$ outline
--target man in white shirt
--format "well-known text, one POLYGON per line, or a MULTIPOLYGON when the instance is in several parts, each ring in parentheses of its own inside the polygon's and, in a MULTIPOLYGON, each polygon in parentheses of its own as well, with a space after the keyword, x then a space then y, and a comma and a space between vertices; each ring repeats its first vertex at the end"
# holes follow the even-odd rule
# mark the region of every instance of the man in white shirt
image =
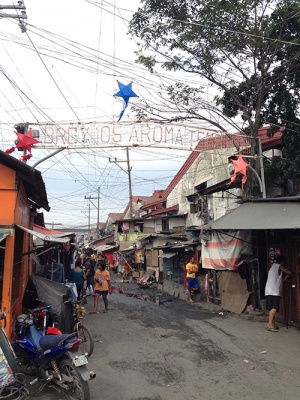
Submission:
POLYGON ((278 332, 278 329, 275 320, 276 313, 278 312, 280 305, 281 294, 283 279, 283 273, 291 276, 291 271, 289 271, 284 265, 287 259, 283 256, 278 256, 274 263, 272 265, 268 273, 268 277, 265 289, 266 303, 266 307, 269 312, 268 324, 266 330, 273 332, 278 332))

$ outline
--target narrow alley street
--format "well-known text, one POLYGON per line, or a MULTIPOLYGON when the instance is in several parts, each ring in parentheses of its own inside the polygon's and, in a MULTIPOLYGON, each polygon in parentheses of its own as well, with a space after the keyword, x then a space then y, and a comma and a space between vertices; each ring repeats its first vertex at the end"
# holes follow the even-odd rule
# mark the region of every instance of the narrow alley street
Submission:
MULTIPOLYGON (((160 305, 116 291, 109 298, 109 314, 102 313, 104 303, 100 302, 100 314, 87 314, 85 322, 93 332, 95 339, 95 349, 89 360, 89 368, 97 373, 97 378, 90 382, 91 400, 166 400, 201 399, 205 400, 228 399, 284 399, 295 400, 299 398, 300 352, 300 333, 298 328, 281 326, 278 334, 266 331, 264 321, 249 320, 221 311, 214 306, 201 303, 191 304, 172 297, 168 298, 160 305)), ((147 289, 137 289, 135 293, 141 292, 142 298, 147 294, 147 289)), ((88 311, 92 311, 92 297, 88 297, 88 311)), ((51 393, 45 394, 44 399, 52 399, 51 393)), ((116 283, 119 288, 126 284, 116 283)))

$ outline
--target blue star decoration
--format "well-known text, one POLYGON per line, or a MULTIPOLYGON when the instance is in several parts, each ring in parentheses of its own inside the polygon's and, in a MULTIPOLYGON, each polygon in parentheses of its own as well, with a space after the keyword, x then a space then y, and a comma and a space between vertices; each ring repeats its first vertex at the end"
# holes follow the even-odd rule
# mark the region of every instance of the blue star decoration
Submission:
POLYGON ((114 96, 123 98, 124 102, 123 110, 120 113, 118 121, 120 121, 128 105, 129 99, 132 97, 139 97, 132 89, 132 84, 133 82, 128 83, 130 84, 125 85, 118 81, 119 90, 114 96))

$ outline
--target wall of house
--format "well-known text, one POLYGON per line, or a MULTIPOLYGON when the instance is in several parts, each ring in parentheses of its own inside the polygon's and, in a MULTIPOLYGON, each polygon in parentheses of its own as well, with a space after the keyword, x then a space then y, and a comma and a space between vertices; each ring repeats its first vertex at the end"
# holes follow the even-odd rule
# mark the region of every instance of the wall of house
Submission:
POLYGON ((177 232, 184 231, 186 224, 185 219, 186 221, 186 217, 184 216, 182 217, 178 217, 174 218, 170 217, 169 222, 169 228, 170 232, 177 232))
POLYGON ((151 219, 146 219, 144 220, 143 231, 145 233, 154 233, 155 231, 155 221, 153 219, 149 220, 151 219))
POLYGON ((170 207, 174 205, 179 204, 179 214, 184 213, 190 211, 186 197, 187 196, 195 193, 195 185, 202 177, 206 177, 210 178, 212 174, 212 154, 207 152, 205 153, 199 153, 199 155, 192 165, 191 165, 182 178, 177 184, 169 195, 167 199, 167 207, 170 207))
POLYGON ((231 193, 225 192, 218 192, 212 195, 211 194, 210 202, 211 206, 210 210, 211 210, 210 214, 211 220, 215 220, 223 216, 229 211, 239 207, 238 198, 235 196, 241 196, 243 190, 239 189, 230 189, 229 192, 231 193))
POLYGON ((1 198, 1 204, 6 206, 0 208, 0 221, 1 225, 11 225, 14 220, 15 209, 17 196, 16 183, 16 172, 13 170, 1 164, 0 165, 0 174, 1 178, 0 182, 1 198))
POLYGON ((154 220, 155 226, 155 232, 157 233, 162 232, 162 219, 163 218, 159 217, 154 220))
MULTIPOLYGON (((28 277, 32 270, 32 256, 21 256, 32 249, 32 236, 22 230, 16 226, 13 230, 13 235, 6 238, 4 258, 3 262, 4 266, 3 271, 3 287, 1 303, 2 309, 6 308, 7 314, 7 326, 6 331, 9 338, 11 338, 14 330, 15 319, 22 311, 22 301, 28 277)), ((17 182, 17 176, 16 172, 0 164, 1 183, 0 184, 0 204, 5 204, 5 207, 1 207, 0 212, 0 226, 14 226, 14 224, 20 225, 31 229, 30 205, 22 182, 17 182)))
POLYGON ((124 250, 129 248, 131 246, 137 242, 139 237, 143 237, 147 235, 145 233, 129 232, 127 233, 119 233, 118 236, 118 242, 120 250, 124 250))
MULTIPOLYGON (((193 226, 200 226, 208 222, 201 218, 201 214, 198 212, 191 213, 191 206, 192 202, 188 201, 187 196, 198 193, 196 187, 208 181, 208 186, 216 184, 230 177, 230 172, 233 168, 232 164, 228 164, 228 157, 234 154, 234 149, 223 149, 218 151, 210 151, 199 153, 199 155, 169 195, 167 201, 167 208, 179 203, 179 209, 178 214, 187 214, 186 221, 186 227, 193 226)), ((237 207, 236 198, 226 192, 219 192, 206 196, 208 214, 211 220, 219 218, 229 211, 237 207)), ((230 189, 230 192, 237 196, 241 193, 241 189, 230 189)), ((199 194, 194 200, 195 205, 200 199, 199 194)))

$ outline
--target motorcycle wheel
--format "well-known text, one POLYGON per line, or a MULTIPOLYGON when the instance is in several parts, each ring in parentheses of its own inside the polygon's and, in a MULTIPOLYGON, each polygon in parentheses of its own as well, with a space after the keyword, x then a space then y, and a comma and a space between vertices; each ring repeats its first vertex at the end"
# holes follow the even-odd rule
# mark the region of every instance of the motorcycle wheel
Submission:
POLYGON ((77 332, 78 338, 82 340, 81 341, 80 348, 83 353, 87 353, 87 357, 89 357, 92 353, 94 349, 94 341, 91 333, 89 329, 86 325, 79 323, 77 326, 77 332))
POLYGON ((67 382, 69 389, 64 391, 64 392, 69 400, 90 400, 90 394, 89 387, 87 382, 83 380, 77 367, 73 364, 71 360, 65 358, 61 360, 59 365, 61 373, 73 378, 73 382, 67 382))

